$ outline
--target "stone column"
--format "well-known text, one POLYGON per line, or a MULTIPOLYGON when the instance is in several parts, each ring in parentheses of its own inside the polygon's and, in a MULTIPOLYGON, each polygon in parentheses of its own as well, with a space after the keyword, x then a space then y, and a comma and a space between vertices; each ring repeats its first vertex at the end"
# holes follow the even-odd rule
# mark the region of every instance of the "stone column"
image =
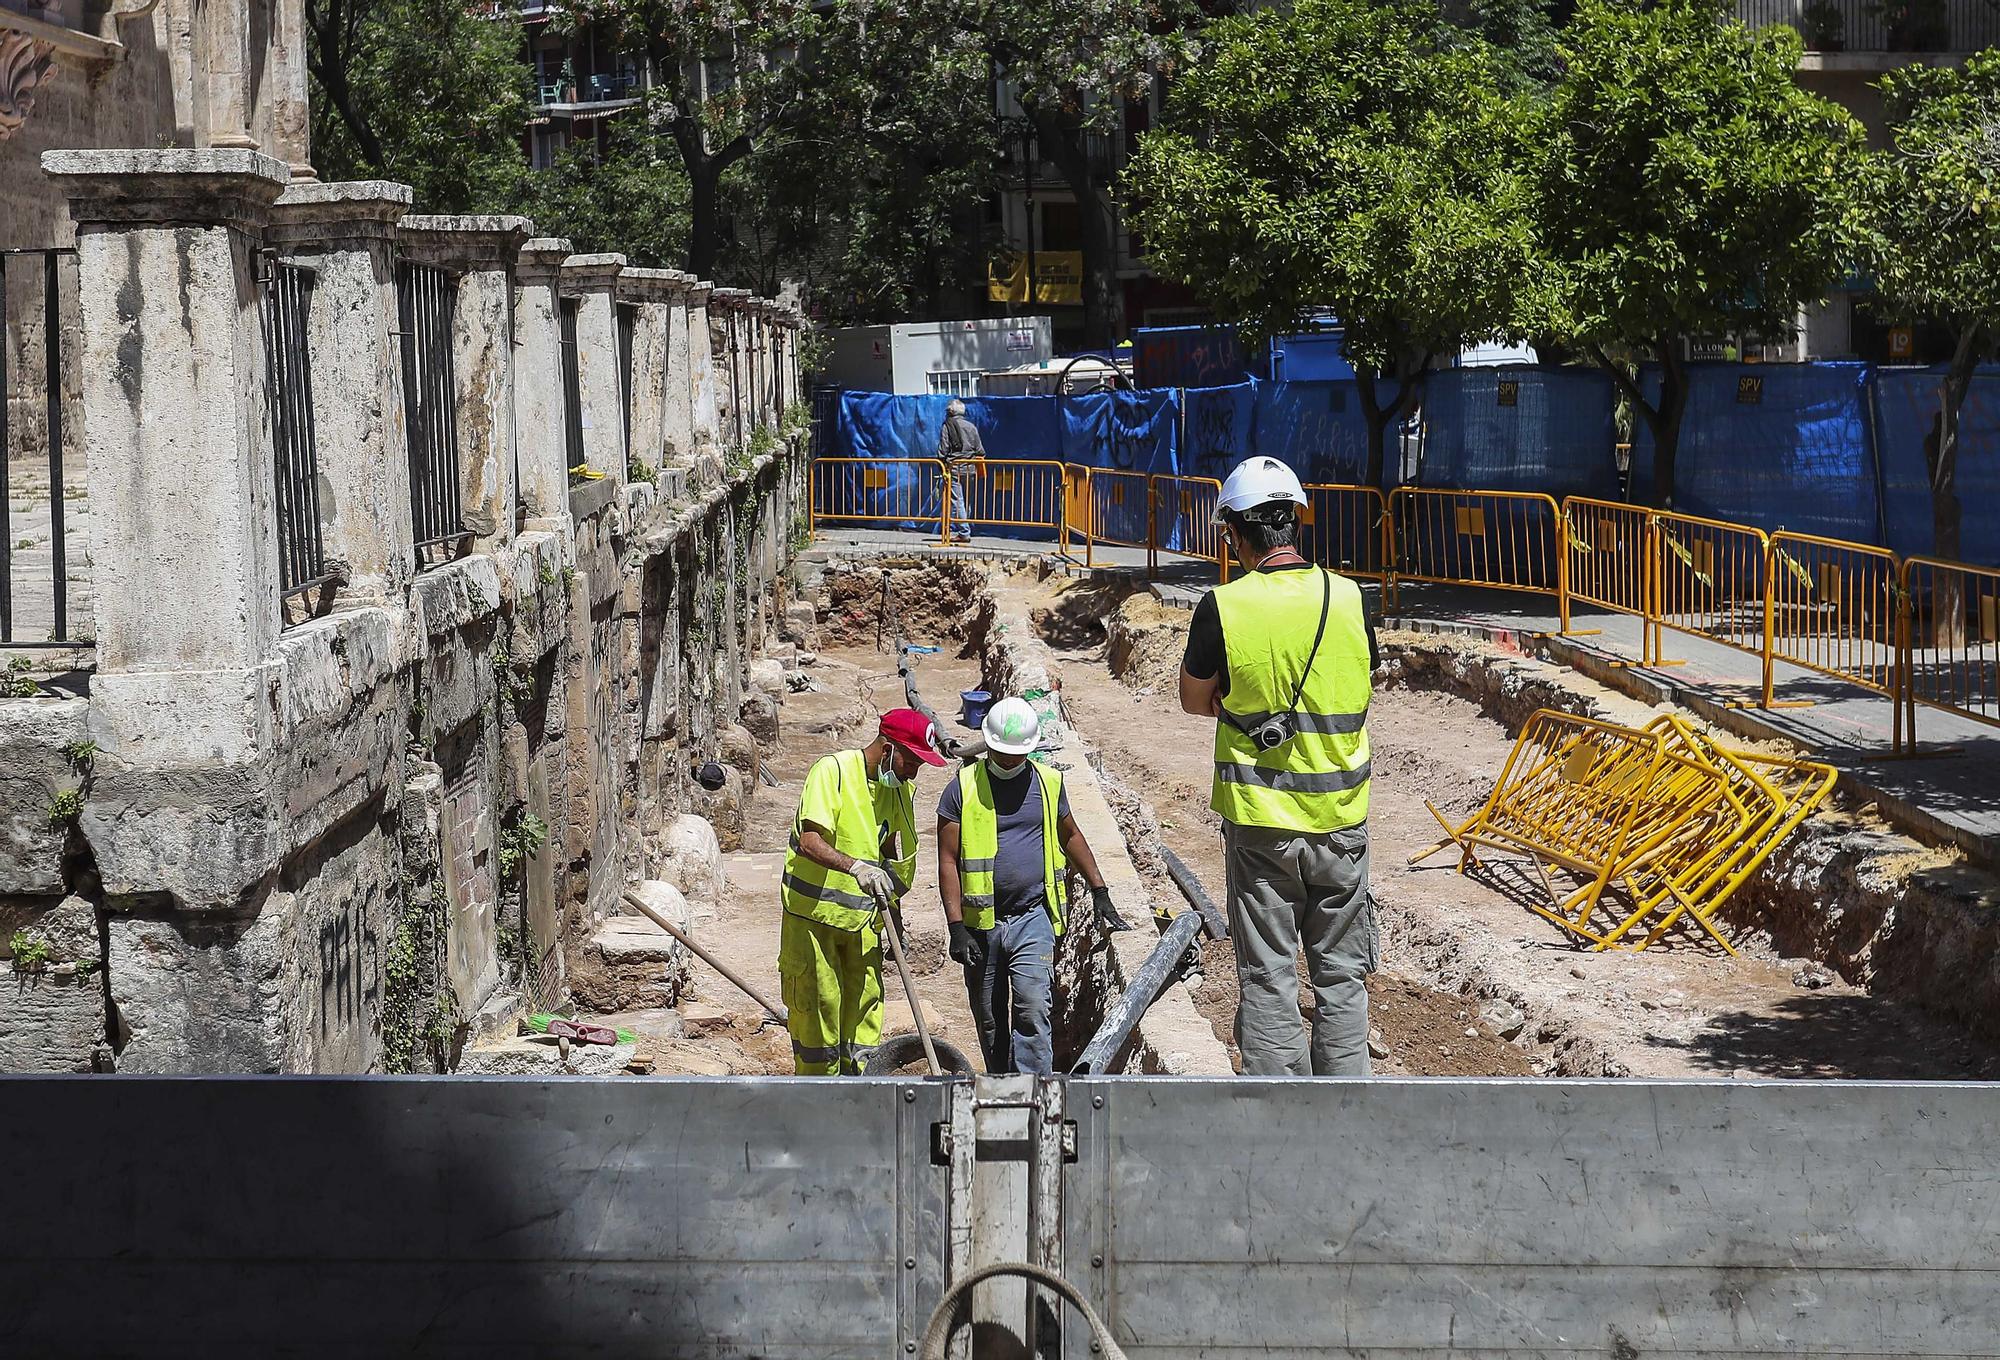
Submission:
POLYGON ((704 444, 719 446, 723 440, 718 392, 718 369, 714 356, 710 307, 714 285, 708 281, 694 280, 688 288, 688 328, 694 438, 697 449, 704 444))
POLYGON ((620 369, 615 295, 618 277, 626 267, 626 257, 620 254, 571 255, 560 268, 561 295, 577 302, 577 360, 584 450, 589 465, 622 483, 628 478, 624 429, 623 378, 620 369))
POLYGON ((679 275, 673 271, 628 267, 618 278, 619 299, 638 308, 627 378, 632 406, 628 455, 635 464, 640 460, 656 470, 667 465, 667 417, 671 332, 675 319, 675 301, 680 292, 679 275))
POLYGON ((560 340, 558 285, 562 262, 572 254, 570 241, 559 238, 534 238, 523 244, 517 260, 514 323, 514 400, 518 455, 519 495, 527 510, 529 529, 552 530, 567 522, 568 506, 566 398, 560 340))
POLYGON ((693 459, 695 395, 689 337, 691 275, 670 271, 672 279, 667 341, 664 424, 664 457, 668 465, 684 465, 693 459))
POLYGON ((193 6, 192 53, 195 82, 202 94, 196 100, 194 133, 198 144, 216 148, 255 149, 260 145, 252 132, 254 102, 250 85, 250 26, 252 5, 261 0, 210 0, 193 6))
MULTIPOLYGON (((77 229, 82 395, 91 510, 98 668, 92 683, 91 734, 108 757, 156 765, 236 759, 257 751, 272 719, 253 672, 272 653, 280 626, 278 565, 257 250, 268 212, 290 175, 284 164, 249 150, 49 151, 42 166, 67 194, 77 229)), ((178 860, 170 844, 152 845, 144 826, 132 826, 99 844, 100 867, 111 895, 227 872, 208 855, 155 866, 155 855, 178 860)))
POLYGON ((295 179, 275 206, 266 236, 286 260, 315 271, 307 333, 312 369, 314 430, 321 495, 321 522, 327 561, 344 565, 349 579, 340 592, 341 600, 385 601, 397 597, 410 580, 413 558, 409 493, 409 460, 401 378, 395 268, 397 226, 412 202, 409 186, 384 182, 319 183, 295 179))
POLYGON ((454 276, 453 354, 461 504, 473 551, 488 552, 511 540, 514 532, 517 494, 513 383, 513 275, 520 248, 532 233, 532 223, 519 216, 413 216, 404 217, 398 234, 403 256, 409 262, 437 267, 454 276))
POLYGON ((308 40, 304 21, 304 0, 275 0, 275 32, 266 79, 272 92, 271 136, 270 153, 288 162, 294 179, 316 180, 317 175, 310 162, 310 108, 307 71, 308 40))

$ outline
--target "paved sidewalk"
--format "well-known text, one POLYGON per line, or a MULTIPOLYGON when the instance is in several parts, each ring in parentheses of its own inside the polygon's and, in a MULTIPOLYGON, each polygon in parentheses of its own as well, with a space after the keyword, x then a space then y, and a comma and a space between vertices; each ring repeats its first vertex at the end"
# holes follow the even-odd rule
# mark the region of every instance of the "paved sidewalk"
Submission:
MULTIPOLYGON (((1749 739, 1787 739, 1841 771, 1841 792, 1853 799, 1874 799, 1887 820, 1932 840, 1954 843, 1987 865, 2000 866, 2000 728, 1920 705, 1917 710, 1918 756, 1892 756, 1893 707, 1888 697, 1815 672, 1779 662, 1774 673, 1778 700, 1812 699, 1811 708, 1755 709, 1761 685, 1761 658, 1697 636, 1667 633, 1664 654, 1685 664, 1660 668, 1631 665, 1640 655, 1640 624, 1635 617, 1592 609, 1572 610, 1572 636, 1560 637, 1555 599, 1535 594, 1427 584, 1403 584, 1383 620, 1391 626, 1462 631, 1562 663, 1648 701, 1674 703, 1749 739)), ((950 550, 921 535, 890 530, 839 530, 821 533, 819 546, 876 551, 892 548, 990 558, 1042 558, 1052 555, 1048 541, 984 536, 950 550)), ((1190 607, 1215 581, 1212 563, 1164 554, 1155 590, 1165 601, 1190 607)), ((1097 545, 1092 555, 1095 571, 1143 578, 1146 551, 1097 545)), ((1363 583, 1372 608, 1383 608, 1379 587, 1363 583)), ((1079 548, 1071 569, 1083 569, 1079 548)))

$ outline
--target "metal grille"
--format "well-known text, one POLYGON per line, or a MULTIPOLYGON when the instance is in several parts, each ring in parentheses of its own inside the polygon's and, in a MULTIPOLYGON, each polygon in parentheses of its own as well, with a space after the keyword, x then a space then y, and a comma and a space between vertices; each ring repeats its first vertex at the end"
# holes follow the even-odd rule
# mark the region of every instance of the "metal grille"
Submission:
POLYGON ((310 359, 306 330, 316 278, 314 270, 273 260, 266 271, 261 311, 266 349, 267 390, 274 447, 275 490, 281 593, 289 597, 329 583, 322 541, 310 359))
POLYGON ((616 320, 617 324, 618 367, 620 378, 621 411, 626 447, 630 448, 636 377, 632 365, 632 361, 639 310, 635 304, 617 304, 616 320))
POLYGON ((405 263, 399 269, 399 310, 411 488, 412 521, 419 568, 430 550, 461 548, 468 537, 463 525, 458 463, 452 330, 456 293, 456 283, 441 268, 405 263))
POLYGON ((964 397, 978 396, 982 370, 967 370, 937 371, 926 374, 930 393, 964 397))
POLYGON ((72 634, 72 611, 88 615, 88 601, 72 601, 71 586, 90 560, 72 561, 66 517, 71 499, 82 501, 83 490, 65 484, 65 431, 62 392, 62 345, 61 260, 76 256, 73 248, 0 250, 0 644, 15 648, 88 646, 92 640, 72 634), (42 329, 39 347, 23 341, 18 357, 19 370, 10 372, 9 347, 4 342, 10 327, 32 319, 35 281, 39 280, 42 329), (19 296, 29 304, 9 319, 10 269, 19 296), (39 430, 32 425, 35 387, 39 387, 44 423, 39 430), (36 464, 45 458, 47 474, 45 518, 36 464), (24 399, 22 429, 13 427, 17 395, 24 399), (11 464, 18 443, 24 458, 11 464))
POLYGON ((560 336, 567 466, 574 470, 585 463, 581 417, 581 405, 577 339, 579 303, 577 299, 561 299, 559 306, 560 336))

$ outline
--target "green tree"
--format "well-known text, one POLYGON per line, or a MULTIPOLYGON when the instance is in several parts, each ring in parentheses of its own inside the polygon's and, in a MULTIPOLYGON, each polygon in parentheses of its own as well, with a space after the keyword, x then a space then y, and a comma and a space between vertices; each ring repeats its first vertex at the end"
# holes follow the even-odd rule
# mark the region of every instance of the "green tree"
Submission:
POLYGON ((569 0, 555 22, 576 29, 587 25, 618 51, 646 58, 656 83, 645 97, 643 121, 649 135, 667 140, 678 156, 686 183, 689 225, 685 269, 704 277, 712 275, 724 242, 721 229, 725 175, 785 125, 803 89, 799 52, 814 45, 827 19, 823 7, 810 0, 569 0))
POLYGON ((1372 5, 1363 0, 1300 0, 1294 9, 1225 19, 1205 33, 1203 59, 1173 87, 1162 127, 1145 137, 1126 179, 1154 269, 1189 283, 1219 314, 1263 336, 1285 332, 1324 307, 1340 317, 1369 428, 1368 483, 1382 484, 1387 428, 1414 407, 1429 362, 1473 338, 1518 331, 1515 317, 1531 261, 1520 150, 1486 45, 1449 31, 1419 4, 1372 5))
POLYGON ((327 179, 388 179, 411 184, 419 212, 492 212, 513 210, 525 171, 519 141, 530 107, 528 70, 520 55, 520 34, 515 22, 482 18, 459 0, 305 0, 315 164, 327 179))
POLYGON ((570 239, 578 253, 621 252, 635 265, 678 268, 688 249, 688 187, 678 157, 663 158, 653 140, 619 120, 613 120, 607 149, 600 155, 595 142, 579 141, 564 149, 551 168, 528 173, 518 209, 532 218, 539 234, 570 239))
MULTIPOLYGON (((1955 332, 1954 349, 1940 388, 1939 410, 1924 444, 1931 484, 1934 553, 1947 558, 1959 557, 1962 508, 1956 488, 1962 410, 1977 364, 1992 357, 2000 325, 2000 52, 1988 51, 1971 56, 1962 69, 1909 66, 1886 74, 1881 83, 1889 118, 1890 148, 1875 158, 1866 182, 1871 266, 1883 302, 1905 320, 1938 322, 1955 332)), ((1952 596, 1934 602, 1941 641, 1963 641, 1963 620, 1952 576, 1952 596)))
POLYGON ((1683 351, 1687 340, 1746 331, 1771 336, 1791 333, 1802 305, 1822 297, 1843 274, 1857 242, 1854 182, 1863 164, 1861 128, 1843 109, 1799 89, 1794 80, 1801 42, 1783 25, 1752 33, 1708 0, 1666 0, 1646 9, 1610 0, 1584 0, 1562 38, 1563 76, 1537 110, 1532 131, 1540 159, 1533 223, 1546 266, 1547 328, 1607 369, 1648 427, 1654 443, 1654 504, 1671 505, 1679 436, 1688 393, 1683 351), (1629 354, 1654 362, 1661 372, 1658 398, 1648 396, 1629 354))

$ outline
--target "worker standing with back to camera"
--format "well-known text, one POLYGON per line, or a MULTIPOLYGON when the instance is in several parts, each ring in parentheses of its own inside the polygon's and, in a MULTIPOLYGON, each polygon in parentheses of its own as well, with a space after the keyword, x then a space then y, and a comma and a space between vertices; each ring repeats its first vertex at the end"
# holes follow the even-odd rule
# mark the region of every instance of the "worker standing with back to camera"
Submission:
POLYGON ((899 708, 882 715, 876 738, 861 750, 843 750, 818 759, 806 776, 780 883, 783 908, 779 968, 797 1075, 858 1074, 882 1034, 882 915, 890 915, 901 938, 900 901, 912 884, 917 853, 912 782, 923 764, 943 766, 933 722, 913 709, 899 708))
POLYGON ((1224 820, 1229 925, 1238 957, 1239 1005, 1235 1033, 1245 1075, 1365 1075, 1369 1073, 1367 975, 1377 967, 1379 944, 1370 892, 1367 826, 1371 753, 1365 728, 1377 645, 1355 582, 1310 564, 1298 549, 1300 511, 1308 502, 1298 477, 1276 458, 1252 457, 1233 470, 1220 490, 1216 520, 1246 573, 1203 597, 1191 622, 1178 692, 1184 711, 1216 719, 1211 806, 1224 820), (1297 957, 1302 946, 1315 1001, 1309 1046, 1298 1006, 1297 957))
POLYGON ((948 924, 950 956, 964 967, 969 1000, 989 1073, 1051 1074, 1054 1063, 1052 1015, 1054 955, 1064 929, 1069 867, 1081 872, 1092 894, 1094 917, 1108 929, 1122 928, 1091 849, 1072 816, 1060 773, 1030 758, 1040 741, 1040 719, 1025 699, 1008 696, 988 709, 981 727, 988 754, 965 767, 944 792, 938 808, 939 886, 948 924))

